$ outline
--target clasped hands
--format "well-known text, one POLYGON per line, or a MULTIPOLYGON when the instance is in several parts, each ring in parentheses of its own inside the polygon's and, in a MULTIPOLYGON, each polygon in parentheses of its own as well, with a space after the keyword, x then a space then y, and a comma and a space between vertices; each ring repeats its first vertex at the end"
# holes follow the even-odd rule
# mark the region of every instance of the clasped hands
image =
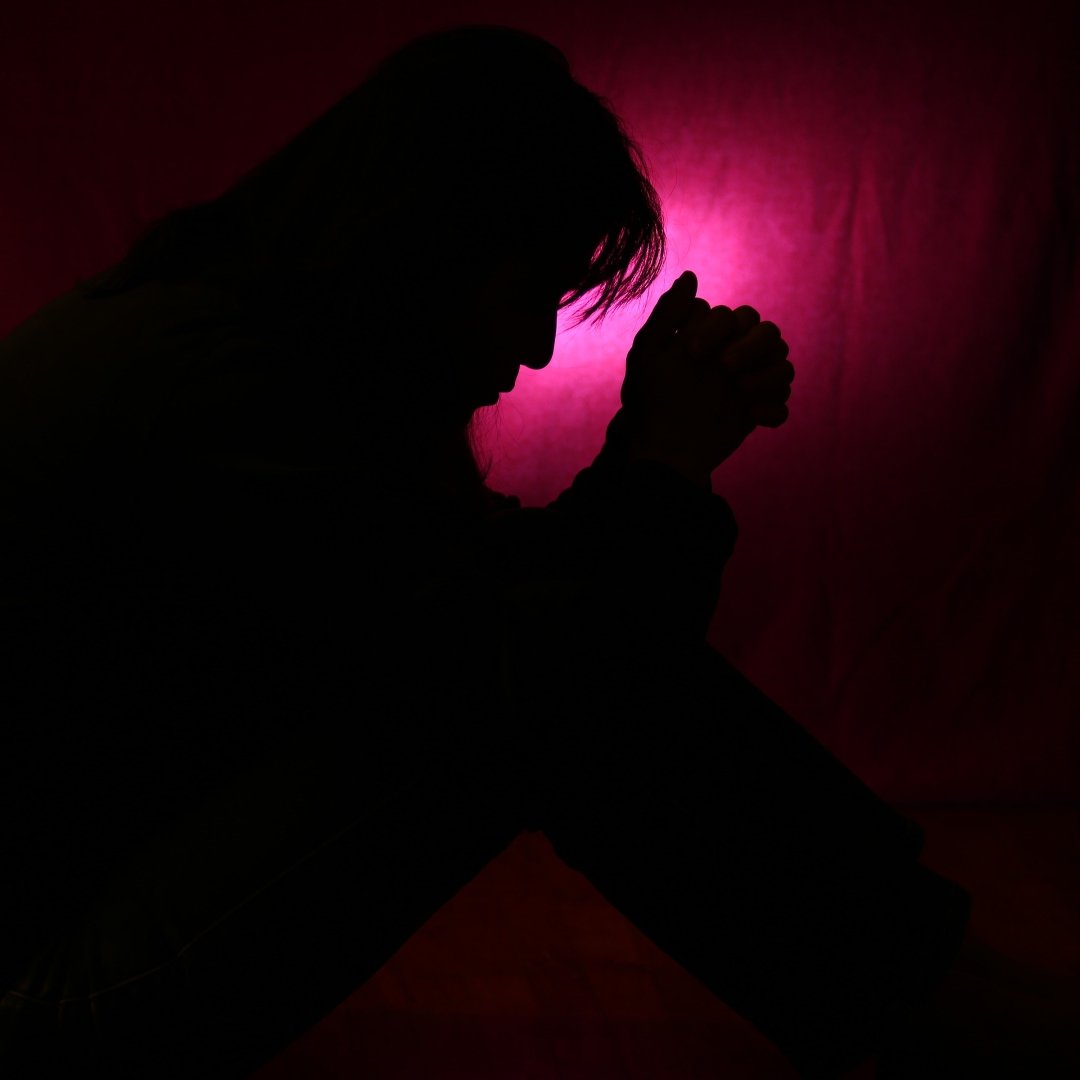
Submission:
POLYGON ((702 486, 708 486, 711 472, 737 449, 755 427, 779 427, 787 418, 794 368, 787 358, 789 348, 775 324, 763 321, 752 307, 713 307, 697 294, 697 277, 688 270, 663 294, 636 336, 627 357, 619 412, 609 431, 609 441, 617 433, 620 447, 629 457, 665 461, 702 486))

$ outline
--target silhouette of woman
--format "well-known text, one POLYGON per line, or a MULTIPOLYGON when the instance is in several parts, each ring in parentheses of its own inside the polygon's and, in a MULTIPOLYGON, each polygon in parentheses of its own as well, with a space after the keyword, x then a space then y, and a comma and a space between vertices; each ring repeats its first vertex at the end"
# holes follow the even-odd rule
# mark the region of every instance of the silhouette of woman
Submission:
POLYGON ((464 26, 404 46, 314 123, 219 197, 163 217, 116 264, 45 306, 0 341, 0 441, 8 547, 2 588, 9 745, 4 753, 7 838, 0 1056, 6 1077, 244 1077, 357 988, 523 829, 534 829, 667 952, 771 1038, 805 1077, 836 1077, 876 1054, 895 1075, 933 1075, 930 1063, 973 1059, 946 994, 968 921, 969 895, 919 864, 921 829, 882 802, 704 641, 736 523, 709 475, 756 428, 783 424, 794 373, 780 331, 750 308, 711 307, 687 272, 662 296, 630 348, 621 405, 598 456, 549 507, 527 507, 486 487, 480 416, 528 368, 549 363, 560 308, 590 319, 646 291, 664 262, 662 215, 641 156, 608 106, 574 80, 560 51, 522 31, 464 26))

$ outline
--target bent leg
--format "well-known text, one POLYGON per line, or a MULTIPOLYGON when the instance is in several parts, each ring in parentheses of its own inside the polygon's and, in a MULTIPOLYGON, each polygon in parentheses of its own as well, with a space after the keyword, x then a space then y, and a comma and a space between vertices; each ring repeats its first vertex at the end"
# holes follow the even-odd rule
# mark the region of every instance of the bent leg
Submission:
POLYGON ((0 1066, 9 1080, 32 1077, 185 1078, 204 1080, 245 1077, 334 1008, 370 976, 431 916, 521 832, 514 802, 505 802, 504 768, 489 755, 503 752, 485 733, 462 725, 444 737, 398 739, 390 749, 362 742, 281 753, 237 777, 123 867, 67 935, 26 965, 0 1006, 0 1066))
POLYGON ((543 744, 549 781, 540 824, 556 851, 658 945, 760 1030, 808 1077, 840 1077, 873 1052, 891 1023, 939 983, 960 943, 970 910, 967 893, 918 864, 922 829, 881 801, 815 739, 714 650, 692 654, 610 657, 578 671, 571 692, 579 722, 559 729, 562 741, 543 744))

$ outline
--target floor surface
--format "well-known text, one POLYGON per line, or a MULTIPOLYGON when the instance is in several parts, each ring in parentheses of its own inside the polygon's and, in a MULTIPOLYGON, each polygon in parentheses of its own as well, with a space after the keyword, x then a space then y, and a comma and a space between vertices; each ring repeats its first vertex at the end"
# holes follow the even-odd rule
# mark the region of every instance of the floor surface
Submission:
MULTIPOLYGON (((667 1080, 792 1080, 797 1074, 767 1041, 650 941, 593 889, 588 880, 559 860, 542 833, 524 833, 410 939, 379 972, 319 1024, 252 1076, 252 1080, 667 1080)), ((1080 807, 905 807, 900 808, 927 828, 923 862, 970 889, 974 898, 973 926, 982 936, 1020 958, 1080 980, 1080 807)), ((870 1066, 853 1074, 853 1080, 870 1080, 870 1066)))

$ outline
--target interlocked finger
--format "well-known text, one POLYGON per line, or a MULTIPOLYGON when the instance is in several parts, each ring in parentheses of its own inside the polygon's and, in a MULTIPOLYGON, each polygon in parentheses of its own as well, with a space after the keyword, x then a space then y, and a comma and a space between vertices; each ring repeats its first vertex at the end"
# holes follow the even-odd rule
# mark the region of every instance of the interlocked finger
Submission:
POLYGON ((685 334, 687 348, 693 358, 707 360, 715 356, 726 343, 738 336, 738 325, 734 314, 730 308, 723 305, 710 308, 706 304, 706 311, 699 316, 685 334))
POLYGON ((757 324, 724 351, 722 361, 729 373, 735 376, 763 367, 787 356, 789 349, 787 343, 781 338, 779 328, 772 322, 762 322, 757 324))
POLYGON ((649 316, 635 337, 635 344, 642 347, 666 338, 675 332, 684 322, 696 297, 697 279, 693 272, 687 271, 674 281, 671 287, 661 295, 649 316))
POLYGON ((688 347, 692 349, 692 339, 695 340, 706 324, 711 310, 709 303, 703 297, 695 297, 688 307, 682 323, 679 328, 679 334, 686 337, 688 347))
POLYGON ((737 336, 741 337, 761 322, 760 315, 757 310, 748 305, 741 305, 733 311, 734 318, 737 329, 737 336))
POLYGON ((781 357, 760 368, 748 371, 737 376, 737 385, 747 393, 753 395, 786 389, 790 394, 790 386, 794 379, 795 371, 794 366, 787 360, 781 357))

